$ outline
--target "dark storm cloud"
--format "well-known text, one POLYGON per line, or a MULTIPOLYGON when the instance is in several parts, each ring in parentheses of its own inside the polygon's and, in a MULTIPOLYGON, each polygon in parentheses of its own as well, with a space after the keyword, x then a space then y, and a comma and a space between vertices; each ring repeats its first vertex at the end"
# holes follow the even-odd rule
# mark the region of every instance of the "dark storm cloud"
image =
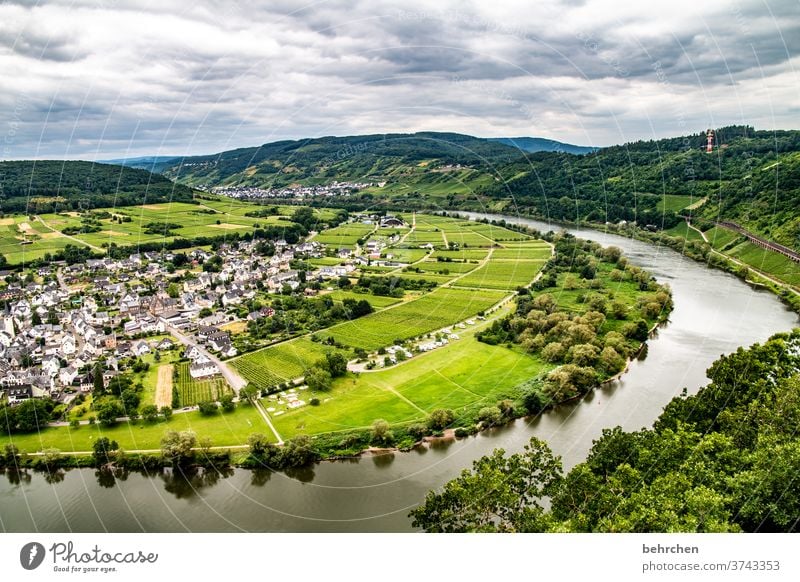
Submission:
POLYGON ((107 157, 156 153, 179 154, 206 153, 285 138, 391 131, 444 130, 486 135, 535 135, 594 145, 690 131, 718 122, 747 122, 762 127, 798 127, 797 56, 800 52, 800 18, 794 1, 676 0, 619 7, 603 0, 522 2, 391 1, 231 2, 69 0, 44 4, 26 2, 0 3, 0 62, 4 81, 0 89, 0 129, 13 122, 13 157, 107 157))

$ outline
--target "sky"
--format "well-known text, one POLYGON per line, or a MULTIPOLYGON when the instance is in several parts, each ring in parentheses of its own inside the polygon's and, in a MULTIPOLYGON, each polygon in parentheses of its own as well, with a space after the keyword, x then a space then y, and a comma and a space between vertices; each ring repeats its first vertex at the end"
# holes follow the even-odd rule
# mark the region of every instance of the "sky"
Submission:
POLYGON ((0 159, 104 159, 150 155, 206 154, 285 139, 392 132, 449 131, 487 137, 535 136, 593 147, 698 132, 706 128, 743 123, 766 129, 800 129, 800 2, 796 0, 690 0, 609 2, 604 0, 448 1, 385 0, 248 2, 87 0, 41 2, 0 0, 0 159))

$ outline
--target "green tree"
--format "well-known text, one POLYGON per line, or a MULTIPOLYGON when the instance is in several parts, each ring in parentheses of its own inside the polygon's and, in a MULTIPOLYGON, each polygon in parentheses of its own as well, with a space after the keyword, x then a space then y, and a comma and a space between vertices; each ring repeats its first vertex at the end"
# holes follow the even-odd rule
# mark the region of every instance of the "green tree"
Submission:
POLYGON ((155 422, 158 418, 158 409, 156 405, 152 404, 148 404, 143 406, 141 410, 142 418, 147 422, 155 422))
POLYGON ((316 366, 313 366, 306 375, 305 378, 306 383, 311 390, 318 391, 327 391, 331 389, 332 383, 332 375, 326 370, 316 366))
POLYGON ((219 400, 221 407, 224 412, 230 412, 234 410, 236 405, 233 398, 233 393, 227 392, 221 396, 219 400))
POLYGON ((107 437, 103 436, 97 438, 93 443, 93 458, 96 466, 101 466, 106 465, 112 462, 114 457, 112 453, 120 448, 115 440, 111 440, 107 437))
POLYGON ((161 448, 163 456, 175 465, 184 465, 190 463, 194 458, 194 453, 193 449, 197 446, 197 435, 192 431, 188 430, 179 432, 171 430, 166 432, 161 440, 161 448))
POLYGON ((446 409, 436 409, 431 412, 427 420, 427 424, 430 429, 436 431, 442 430, 446 428, 455 421, 455 416, 452 410, 446 409))
POLYGON ((506 457, 503 449, 497 449, 491 454, 475 461, 472 470, 464 470, 458 478, 446 484, 441 493, 430 492, 422 505, 410 513, 412 525, 430 532, 540 532, 548 530, 552 522, 540 502, 541 498, 554 492, 562 478, 560 458, 554 456, 545 442, 533 437, 523 452, 506 457))
POLYGON ((169 420, 172 416, 173 412, 172 408, 168 406, 162 406, 159 410, 160 414, 164 417, 165 420, 169 420))
POLYGON ((327 368, 332 378, 335 378, 343 376, 347 373, 347 360, 341 352, 331 352, 325 355, 325 359, 327 364, 327 368))

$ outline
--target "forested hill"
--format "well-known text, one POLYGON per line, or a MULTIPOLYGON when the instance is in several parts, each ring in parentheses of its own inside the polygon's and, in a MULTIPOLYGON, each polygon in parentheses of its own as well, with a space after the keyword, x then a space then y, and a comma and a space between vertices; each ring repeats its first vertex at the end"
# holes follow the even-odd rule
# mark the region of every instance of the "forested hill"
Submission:
POLYGON ((678 214, 692 213, 713 220, 733 220, 754 231, 787 246, 800 248, 800 131, 756 131, 750 126, 733 126, 717 129, 713 153, 705 153, 706 132, 686 136, 612 146, 583 156, 544 152, 531 154, 525 159, 507 165, 500 171, 508 179, 491 185, 484 194, 488 197, 513 200, 517 208, 548 218, 568 221, 587 220, 600 222, 626 220, 668 229, 678 223, 678 214), (685 207, 704 198, 706 202, 694 211, 685 207), (675 195, 686 196, 683 201, 675 195))
POLYGON ((490 171, 499 164, 506 164, 520 157, 521 153, 517 148, 483 139, 455 133, 421 132, 412 134, 382 134, 340 137, 329 137, 269 143, 258 147, 237 149, 212 155, 188 157, 156 166, 157 171, 180 182, 196 186, 247 185, 266 187, 279 187, 291 184, 322 184, 334 181, 380 181, 388 179, 402 179, 402 175, 422 166, 433 171, 459 165, 490 171))
POLYGON ((0 209, 4 212, 23 212, 36 213, 162 202, 171 200, 180 201, 192 201, 192 190, 184 185, 179 185, 162 176, 143 170, 105 164, 81 161, 9 161, 0 163, 0 209))
POLYGON ((542 151, 550 151, 563 152, 580 155, 596 151, 600 148, 588 146, 580 146, 576 145, 543 138, 529 137, 515 137, 511 138, 487 138, 491 141, 501 143, 515 147, 525 152, 534 153, 542 151))

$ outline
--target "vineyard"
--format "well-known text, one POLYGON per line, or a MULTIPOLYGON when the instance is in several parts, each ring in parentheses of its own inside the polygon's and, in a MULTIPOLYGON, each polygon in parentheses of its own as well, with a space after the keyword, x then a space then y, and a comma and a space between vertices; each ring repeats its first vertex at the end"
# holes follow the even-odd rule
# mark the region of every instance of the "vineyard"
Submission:
POLYGON ((426 295, 393 308, 368 315, 357 320, 335 326, 319 334, 324 337, 332 337, 342 344, 371 351, 392 344, 397 339, 405 339, 418 336, 458 322, 492 306, 501 300, 506 294, 498 291, 440 288, 426 295))
POLYGON ((225 380, 218 376, 207 379, 193 379, 189 372, 190 363, 186 362, 181 362, 176 364, 178 376, 176 383, 179 395, 181 406, 192 406, 204 401, 218 400, 222 394, 230 390, 225 380))
POLYGON ((492 260, 459 280, 454 284, 460 287, 474 287, 486 289, 501 289, 510 290, 529 284, 543 266, 545 261, 541 260, 513 261, 500 261, 492 260))
POLYGON ((282 383, 304 375, 309 367, 322 358, 334 348, 317 343, 305 338, 299 338, 246 354, 229 362, 248 380, 259 389, 268 389, 282 383))

